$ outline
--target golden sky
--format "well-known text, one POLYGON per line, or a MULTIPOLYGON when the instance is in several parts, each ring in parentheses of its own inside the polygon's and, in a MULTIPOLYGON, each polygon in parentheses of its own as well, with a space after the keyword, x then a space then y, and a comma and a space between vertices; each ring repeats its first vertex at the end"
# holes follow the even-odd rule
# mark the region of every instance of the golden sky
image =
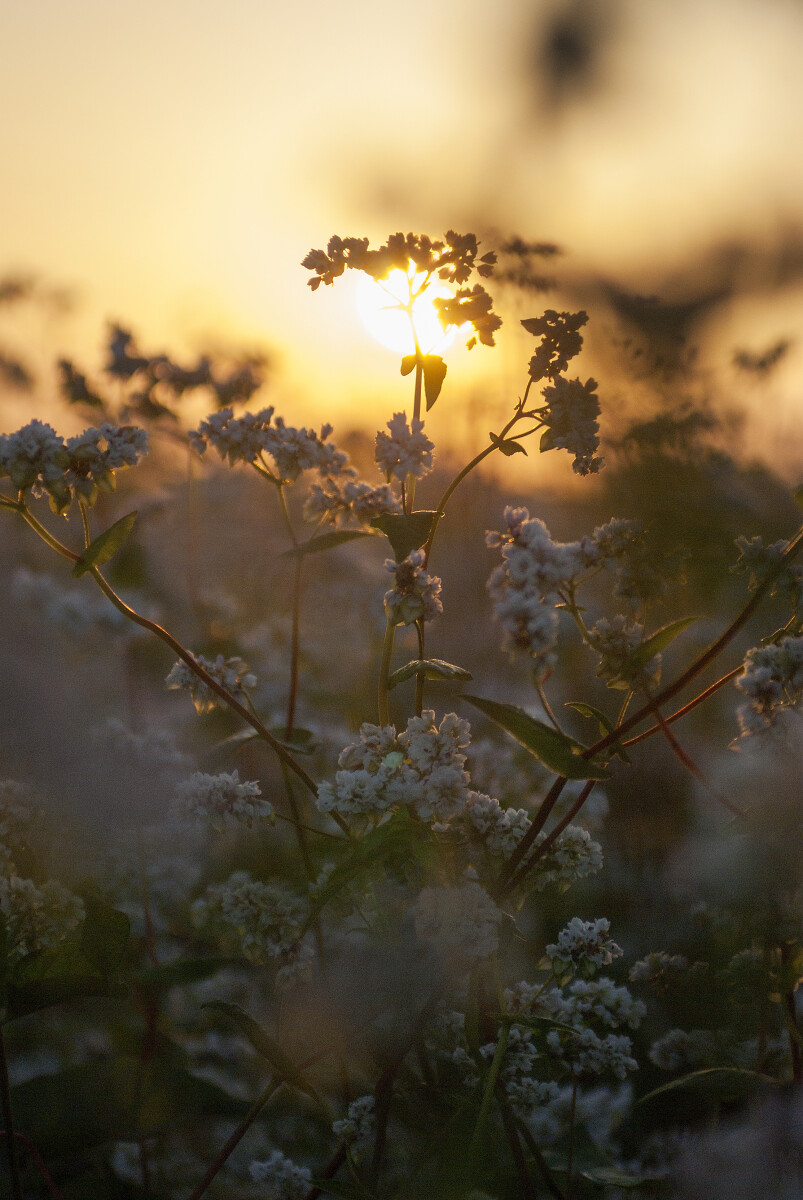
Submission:
MULTIPOLYGON (((798 0, 511 0, 410 0, 400 3, 237 0, 6 0, 0 21, 0 271, 26 269, 78 289, 83 304, 59 334, 87 361, 98 353, 106 316, 129 322, 147 349, 192 347, 207 337, 275 348, 285 393, 307 413, 333 403, 350 412, 381 392, 400 405, 407 396, 392 353, 374 343, 353 313, 351 280, 311 294, 299 259, 335 232, 383 240, 392 231, 476 230, 488 249, 493 230, 563 244, 570 268, 647 284, 686 267, 711 244, 739 238, 769 246, 800 219, 803 190, 803 4, 798 0), (577 71, 558 77, 544 47, 567 23, 589 34, 577 71)), ((509 388, 530 348, 512 327, 497 351, 455 352, 453 379, 466 382, 471 371, 509 388)), ((764 320, 769 329, 801 311, 798 290, 764 320)))

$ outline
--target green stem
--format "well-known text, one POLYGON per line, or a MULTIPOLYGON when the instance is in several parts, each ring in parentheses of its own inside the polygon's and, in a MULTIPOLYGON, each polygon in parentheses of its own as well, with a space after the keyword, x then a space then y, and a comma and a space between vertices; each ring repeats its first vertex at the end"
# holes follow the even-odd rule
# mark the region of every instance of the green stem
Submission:
POLYGON ((389 705, 389 694, 388 683, 394 643, 395 627, 390 618, 388 618, 383 642, 378 683, 378 724, 383 727, 390 724, 389 705))
POLYGON ((469 1148, 469 1156, 474 1156, 477 1152, 483 1128, 488 1116, 497 1086, 498 1078, 509 1037, 510 1027, 505 1023, 500 1031, 493 1059, 489 1070, 477 1119, 469 1148))
MULTIPOLYGON (((276 754, 298 777, 312 794, 317 796, 317 785, 305 770, 254 714, 201 666, 189 651, 161 626, 138 613, 121 599, 96 567, 92 567, 89 572, 103 593, 121 613, 134 623, 154 634, 172 650, 204 684, 245 720, 276 754)), ((33 515, 28 509, 20 509, 23 517, 39 536, 59 554, 75 563, 81 557, 57 540, 33 515)))
POLYGON ((17 1157, 15 1132, 14 1132, 7 1058, 1 1024, 0 1027, 0 1103, 2 1107, 2 1112, 7 1154, 9 1165, 11 1184, 11 1193, 14 1200, 22 1200, 23 1195, 22 1190, 17 1157))
POLYGON ((555 826, 541 844, 537 846, 530 858, 520 868, 516 873, 508 877, 506 884, 500 891, 500 897, 521 885, 534 866, 548 851, 582 808, 591 792, 596 781, 588 780, 567 812, 555 826))
MULTIPOLYGON (((415 698, 415 713, 417 717, 421 716, 423 710, 425 689, 425 675, 423 671, 416 675, 415 698)), ((426 655, 425 644, 425 628, 423 620, 419 620, 416 624, 418 639, 418 654, 419 660, 423 661, 426 655)))
POLYGON ((571 1200, 573 1192, 573 1180, 572 1176, 573 1168, 576 1116, 577 1077, 574 1071, 572 1073, 572 1089, 569 1132, 569 1139, 567 1157, 567 1189, 566 1196, 567 1200, 571 1200))
MULTIPOLYGON (((423 366, 421 353, 414 330, 416 359, 414 393, 413 421, 420 419, 423 375, 423 366)), ((416 477, 413 473, 407 475, 407 489, 407 512, 412 513, 414 509, 416 486, 416 477)))

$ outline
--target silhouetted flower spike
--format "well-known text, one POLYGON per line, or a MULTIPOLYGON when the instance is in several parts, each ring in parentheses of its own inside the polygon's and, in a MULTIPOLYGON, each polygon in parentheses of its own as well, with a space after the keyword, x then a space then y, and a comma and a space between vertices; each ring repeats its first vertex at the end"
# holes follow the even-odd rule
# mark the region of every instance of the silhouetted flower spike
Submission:
POLYGON ((530 360, 529 375, 535 382, 547 378, 552 380, 568 367, 568 362, 580 352, 584 340, 578 331, 589 321, 585 310, 572 314, 567 312, 559 313, 551 309, 545 311, 542 317, 522 320, 521 324, 529 333, 542 338, 542 344, 530 360))
POLYGON ((483 345, 491 346, 495 344, 493 335, 503 322, 492 310, 492 298, 482 286, 478 284, 471 289, 461 287, 453 298, 435 299, 433 303, 444 327, 451 325, 471 324, 475 332, 475 336, 471 336, 466 344, 471 349, 479 340, 483 345))

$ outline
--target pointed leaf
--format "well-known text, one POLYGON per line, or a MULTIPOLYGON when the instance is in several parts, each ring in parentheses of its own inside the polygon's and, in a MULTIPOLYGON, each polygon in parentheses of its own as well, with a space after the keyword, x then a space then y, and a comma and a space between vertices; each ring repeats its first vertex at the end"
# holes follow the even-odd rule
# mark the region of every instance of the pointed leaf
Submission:
POLYGON ((436 519, 442 515, 434 511, 423 510, 408 514, 385 514, 372 518, 371 525, 387 535, 397 562, 402 562, 412 551, 421 547, 427 542, 436 519))
MULTIPOLYGON (((565 702, 564 706, 574 710, 580 715, 590 719, 596 719, 601 737, 613 732, 614 725, 602 711, 583 702, 565 702)), ((606 754, 615 754, 628 764, 632 761, 620 742, 617 741, 607 748, 606 754)))
POLYGON ((509 734, 555 774, 572 779, 610 779, 610 771, 600 764, 580 757, 587 747, 550 726, 532 717, 523 710, 515 706, 464 693, 462 698, 477 708, 509 734))
POLYGON ((447 371, 447 367, 441 356, 430 354, 423 357, 423 367, 426 403, 427 412, 431 409, 440 394, 447 371))
POLYGON ((701 618, 695 617, 688 617, 671 622, 657 631, 648 638, 631 653, 626 660, 622 672, 623 677, 630 677, 640 669, 647 665, 652 658, 666 647, 682 632, 689 626, 701 618))
POLYGON ((75 564, 72 573, 74 577, 78 578, 94 567, 103 565, 113 557, 130 535, 137 516, 136 509, 116 522, 92 541, 75 564))
POLYGON ((311 538, 297 546, 283 552, 282 557, 300 557, 326 551, 354 540, 373 536, 368 530, 333 530, 311 538))
POLYGON ((236 1004, 225 1001, 213 1001, 205 1003, 202 1007, 218 1012, 230 1019, 255 1050, 270 1063, 274 1072, 286 1084, 308 1095, 316 1102, 320 1102, 320 1097, 313 1087, 304 1079, 303 1075, 274 1039, 262 1029, 258 1023, 236 1004))
POLYGON ((401 361, 401 375, 406 376, 412 372, 415 367, 417 360, 416 354, 411 354, 403 357, 401 361))
POLYGON ((391 689, 414 676, 422 675, 427 679, 439 679, 469 681, 474 677, 465 669, 438 659, 428 659, 424 660, 414 660, 392 673, 388 680, 388 687, 391 689))

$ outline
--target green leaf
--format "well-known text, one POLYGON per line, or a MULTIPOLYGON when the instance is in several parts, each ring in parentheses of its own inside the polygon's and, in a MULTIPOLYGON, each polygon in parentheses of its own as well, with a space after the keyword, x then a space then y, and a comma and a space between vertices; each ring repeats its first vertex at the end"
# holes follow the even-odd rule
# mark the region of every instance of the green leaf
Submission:
POLYGON ((606 1187, 616 1187, 626 1189, 641 1187, 645 1184, 665 1181, 666 1176, 645 1174, 641 1175, 631 1175, 617 1168, 601 1166, 581 1171, 582 1177, 593 1183, 606 1187))
POLYGON ((127 915, 107 904, 94 889, 82 889, 80 893, 85 905, 86 916, 81 929, 80 949, 87 960, 100 975, 107 978, 113 976, 120 967, 130 936, 130 921, 127 915))
POLYGON ((388 537, 397 562, 402 562, 412 551, 421 547, 427 542, 436 520, 443 515, 434 511, 423 510, 408 514, 385 514, 372 518, 370 524, 381 531, 388 537))
POLYGON ((441 356, 429 354, 423 357, 423 368, 426 404, 426 410, 429 411, 439 397, 447 372, 447 367, 441 356))
POLYGON ((93 567, 99 567, 111 559, 117 552, 130 535, 137 516, 136 509, 119 520, 93 540, 83 552, 73 568, 72 574, 76 578, 80 577, 93 567))
POLYGON ((743 1068, 729 1067, 714 1067, 701 1069, 662 1085, 638 1099, 635 1105, 642 1105, 655 1098, 676 1091, 689 1091, 722 1099, 740 1096, 758 1084, 777 1086, 777 1081, 769 1075, 743 1068))
POLYGON ((157 965, 138 972, 132 978, 132 983, 144 992, 156 993, 167 990, 175 986, 185 985, 209 978, 222 969, 233 964, 241 964, 243 959, 219 956, 210 958, 181 960, 176 962, 157 965))
POLYGON ((411 354, 403 357, 401 361, 401 376, 408 376, 414 369, 418 360, 416 354, 411 354))
POLYGON ((146 1068, 136 1056, 119 1056, 110 1059, 96 1060, 58 1072, 37 1076, 12 1088, 12 1105, 17 1126, 29 1136, 45 1159, 70 1155, 116 1140, 130 1141, 179 1126, 196 1125, 199 1114, 230 1119, 243 1116, 249 1107, 215 1084, 196 1077, 174 1062, 166 1063, 155 1061, 146 1068))
MULTIPOLYGON (((597 721, 601 737, 613 732, 614 725, 602 711, 583 702, 565 702, 564 706, 572 709, 582 716, 597 721)), ((631 759, 620 742, 616 741, 605 751, 606 755, 619 756, 625 763, 630 763, 631 759)))
POLYGON ((399 811, 389 821, 372 830, 353 845, 349 852, 330 874, 325 885, 315 897, 311 912, 304 925, 301 936, 309 929, 317 916, 326 906, 357 878, 373 866, 395 860, 410 861, 421 856, 426 847, 428 829, 419 822, 412 820, 407 812, 399 811))
POLYGON ((369 1200, 371 1193, 354 1181, 342 1181, 319 1179, 312 1179, 312 1186, 320 1189, 323 1194, 333 1196, 345 1200, 369 1200))
POLYGON ((632 652, 625 661, 622 672, 622 676, 629 677, 642 668, 658 653, 666 647, 682 632, 701 618, 695 617, 688 617, 671 622, 654 633, 632 652))
POLYGON ((285 748, 297 754, 310 755, 314 753, 319 744, 317 736, 313 731, 299 727, 295 727, 289 740, 285 736, 285 726, 279 726, 269 730, 280 744, 285 748))
POLYGON ((518 442, 512 439, 504 439, 490 431, 489 436, 495 448, 501 451, 505 456, 509 457, 516 453, 520 453, 527 454, 526 449, 518 442))
POLYGON ((508 733, 535 757, 556 774, 571 779, 610 779, 610 773, 606 767, 580 756, 587 747, 550 726, 532 717, 523 710, 515 706, 464 693, 462 698, 477 708, 508 733))
POLYGON ((423 675, 427 680, 439 679, 469 681, 474 677, 465 669, 438 659, 426 659, 411 661, 391 674, 388 680, 388 687, 391 689, 414 676, 423 675))
POLYGON ((368 530, 333 530, 313 537, 297 546, 284 551, 281 557, 300 557, 325 551, 355 540, 373 536, 368 530))
POLYGON ((284 1083, 297 1089, 308 1095, 317 1102, 320 1102, 320 1097, 313 1087, 305 1080, 301 1072, 273 1038, 263 1030, 259 1024, 237 1004, 225 1001, 210 1001, 201 1007, 217 1012, 231 1020, 257 1053, 269 1062, 274 1072, 284 1083))

